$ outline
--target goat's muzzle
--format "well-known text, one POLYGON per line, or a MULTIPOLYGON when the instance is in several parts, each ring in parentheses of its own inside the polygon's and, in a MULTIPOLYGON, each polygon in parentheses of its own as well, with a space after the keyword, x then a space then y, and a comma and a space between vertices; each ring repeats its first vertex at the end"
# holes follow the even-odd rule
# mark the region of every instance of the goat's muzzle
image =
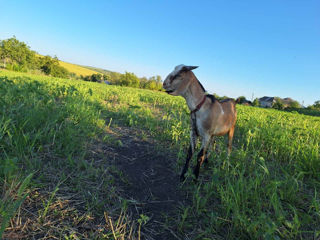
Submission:
POLYGON ((173 92, 173 90, 171 90, 167 89, 168 86, 166 82, 163 83, 163 87, 165 91, 165 92, 169 94, 173 92))

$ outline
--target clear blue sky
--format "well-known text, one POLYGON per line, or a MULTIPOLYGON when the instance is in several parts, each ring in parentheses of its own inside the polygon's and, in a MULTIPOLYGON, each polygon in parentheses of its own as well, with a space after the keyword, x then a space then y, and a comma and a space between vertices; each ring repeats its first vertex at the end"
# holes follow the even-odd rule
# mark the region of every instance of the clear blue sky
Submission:
POLYGON ((248 98, 267 96, 291 97, 306 105, 320 99, 320 0, 281 0, 251 1, 242 0, 224 1, 211 0, 207 1, 150 1, 122 1, 118 0, 102 1, 19 1, 15 0, 7 1, 0 0, 0 40, 15 36, 41 54, 56 55, 62 60, 78 64, 94 66, 121 72, 127 71, 136 73, 140 77, 145 76, 160 75, 164 78, 177 64, 196 65, 200 66, 194 72, 209 92, 232 97, 244 95, 248 98))

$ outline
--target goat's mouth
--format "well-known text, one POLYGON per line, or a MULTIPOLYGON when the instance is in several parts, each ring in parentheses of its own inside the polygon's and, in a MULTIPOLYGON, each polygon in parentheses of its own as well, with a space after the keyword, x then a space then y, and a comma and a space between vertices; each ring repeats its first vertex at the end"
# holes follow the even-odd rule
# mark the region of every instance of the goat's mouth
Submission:
POLYGON ((166 93, 170 94, 174 92, 174 90, 166 90, 166 93))

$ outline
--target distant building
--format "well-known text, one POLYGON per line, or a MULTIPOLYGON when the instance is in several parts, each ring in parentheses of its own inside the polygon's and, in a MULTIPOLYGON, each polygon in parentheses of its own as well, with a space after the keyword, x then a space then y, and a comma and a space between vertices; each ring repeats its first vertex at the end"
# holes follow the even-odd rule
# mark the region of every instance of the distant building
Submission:
POLYGON ((296 101, 288 97, 287 98, 283 98, 269 97, 266 96, 259 99, 259 103, 260 107, 270 108, 274 106, 274 103, 276 103, 276 98, 283 106, 283 108, 289 108, 291 107, 300 108, 303 106, 296 101))
POLYGON ((283 99, 282 98, 282 102, 285 108, 288 107, 290 107, 294 105, 295 104, 296 106, 294 107, 302 108, 302 105, 300 104, 296 101, 288 97, 283 99))
POLYGON ((265 96, 261 98, 259 98, 259 103, 261 107, 271 108, 276 101, 274 97, 269 97, 265 96))
POLYGON ((252 106, 252 102, 248 100, 244 99, 244 100, 237 99, 236 102, 238 104, 240 104, 248 106, 252 106))
POLYGON ((236 103, 239 104, 250 106, 252 106, 252 102, 248 100, 243 96, 240 97, 236 99, 236 103))
POLYGON ((252 101, 246 100, 245 101, 244 100, 242 104, 248 106, 252 106, 252 101))
POLYGON ((284 106, 284 107, 288 107, 290 104, 290 103, 294 101, 293 99, 289 98, 284 98, 283 100, 282 98, 282 102, 284 106))

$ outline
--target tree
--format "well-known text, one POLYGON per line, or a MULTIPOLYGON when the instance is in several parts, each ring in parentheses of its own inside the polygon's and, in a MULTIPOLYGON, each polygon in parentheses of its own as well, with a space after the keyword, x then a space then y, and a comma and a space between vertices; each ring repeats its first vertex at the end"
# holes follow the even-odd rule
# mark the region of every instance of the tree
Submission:
POLYGON ((141 79, 140 77, 140 88, 147 88, 148 79, 146 77, 142 77, 141 79))
POLYGON ((63 67, 59 65, 59 61, 57 57, 52 58, 49 56, 44 56, 46 57, 42 57, 40 61, 40 69, 46 74, 55 77, 65 78, 69 76, 69 72, 63 67))
POLYGON ((119 80, 121 86, 127 86, 134 87, 138 88, 140 84, 140 80, 139 79, 134 73, 126 72, 124 73, 126 74, 121 75, 120 79, 119 80))
MULTIPOLYGON (((0 60, 2 60, 3 51, 2 48, 2 42, 0 39, 0 60)), ((3 67, 5 67, 4 62, 2 66, 3 67)))
POLYGON ((157 75, 155 81, 156 79, 157 84, 161 84, 162 86, 162 79, 160 75, 157 75))
POLYGON ((70 75, 69 74, 68 70, 63 67, 59 65, 56 65, 53 69, 52 73, 50 75, 54 77, 65 78, 66 78, 70 75))
POLYGON ((258 98, 255 98, 252 104, 252 106, 256 106, 256 107, 260 105, 259 100, 258 98))
POLYGON ((284 105, 282 101, 279 97, 275 97, 275 102, 272 107, 279 110, 283 110, 284 109, 284 105))
POLYGON ((45 57, 41 58, 40 64, 41 66, 40 68, 45 74, 50 75, 54 66, 54 65, 59 64, 56 61, 49 56, 43 56, 45 57))
POLYGON ((158 84, 153 80, 150 81, 150 79, 146 84, 145 88, 152 90, 157 90, 160 88, 156 85, 158 84))
POLYGON ((35 68, 34 63, 36 59, 35 52, 30 50, 30 47, 28 46, 23 42, 21 42, 14 37, 7 39, 0 42, 0 58, 3 63, 3 66, 8 68, 8 69, 21 71, 22 70, 26 70, 26 68, 35 68))
POLYGON ((52 58, 49 56, 41 57, 43 56, 37 56, 36 52, 31 50, 29 46, 25 43, 18 40, 14 37, 8 39, 0 41, 0 59, 2 62, 4 67, 10 70, 19 71, 26 71, 29 69, 37 69, 42 70, 45 74, 50 75, 56 77, 60 77, 64 78, 69 76, 69 72, 66 69, 59 65, 59 61, 57 57, 52 58))
POLYGON ((109 79, 112 84, 116 85, 120 85, 120 79, 122 74, 115 72, 110 72, 108 76, 109 76, 109 79))
POLYGON ((246 102, 247 101, 245 97, 243 96, 239 96, 241 97, 238 97, 236 101, 238 104, 242 104, 246 102))
POLYGON ((312 104, 311 108, 320 110, 320 100, 316 101, 315 101, 313 105, 312 104))
POLYGON ((288 107, 291 108, 301 108, 301 105, 296 101, 292 101, 290 102, 288 107))
POLYGON ((140 86, 143 88, 154 90, 162 90, 162 81, 161 76, 157 75, 158 76, 153 76, 148 79, 144 77, 140 79, 140 86))
POLYGON ((102 74, 98 74, 100 73, 96 74, 92 74, 90 78, 91 81, 94 82, 102 82, 103 81, 103 77, 102 74))
POLYGON ((109 83, 110 79, 110 76, 105 74, 104 74, 102 78, 103 78, 103 81, 108 81, 109 83))

